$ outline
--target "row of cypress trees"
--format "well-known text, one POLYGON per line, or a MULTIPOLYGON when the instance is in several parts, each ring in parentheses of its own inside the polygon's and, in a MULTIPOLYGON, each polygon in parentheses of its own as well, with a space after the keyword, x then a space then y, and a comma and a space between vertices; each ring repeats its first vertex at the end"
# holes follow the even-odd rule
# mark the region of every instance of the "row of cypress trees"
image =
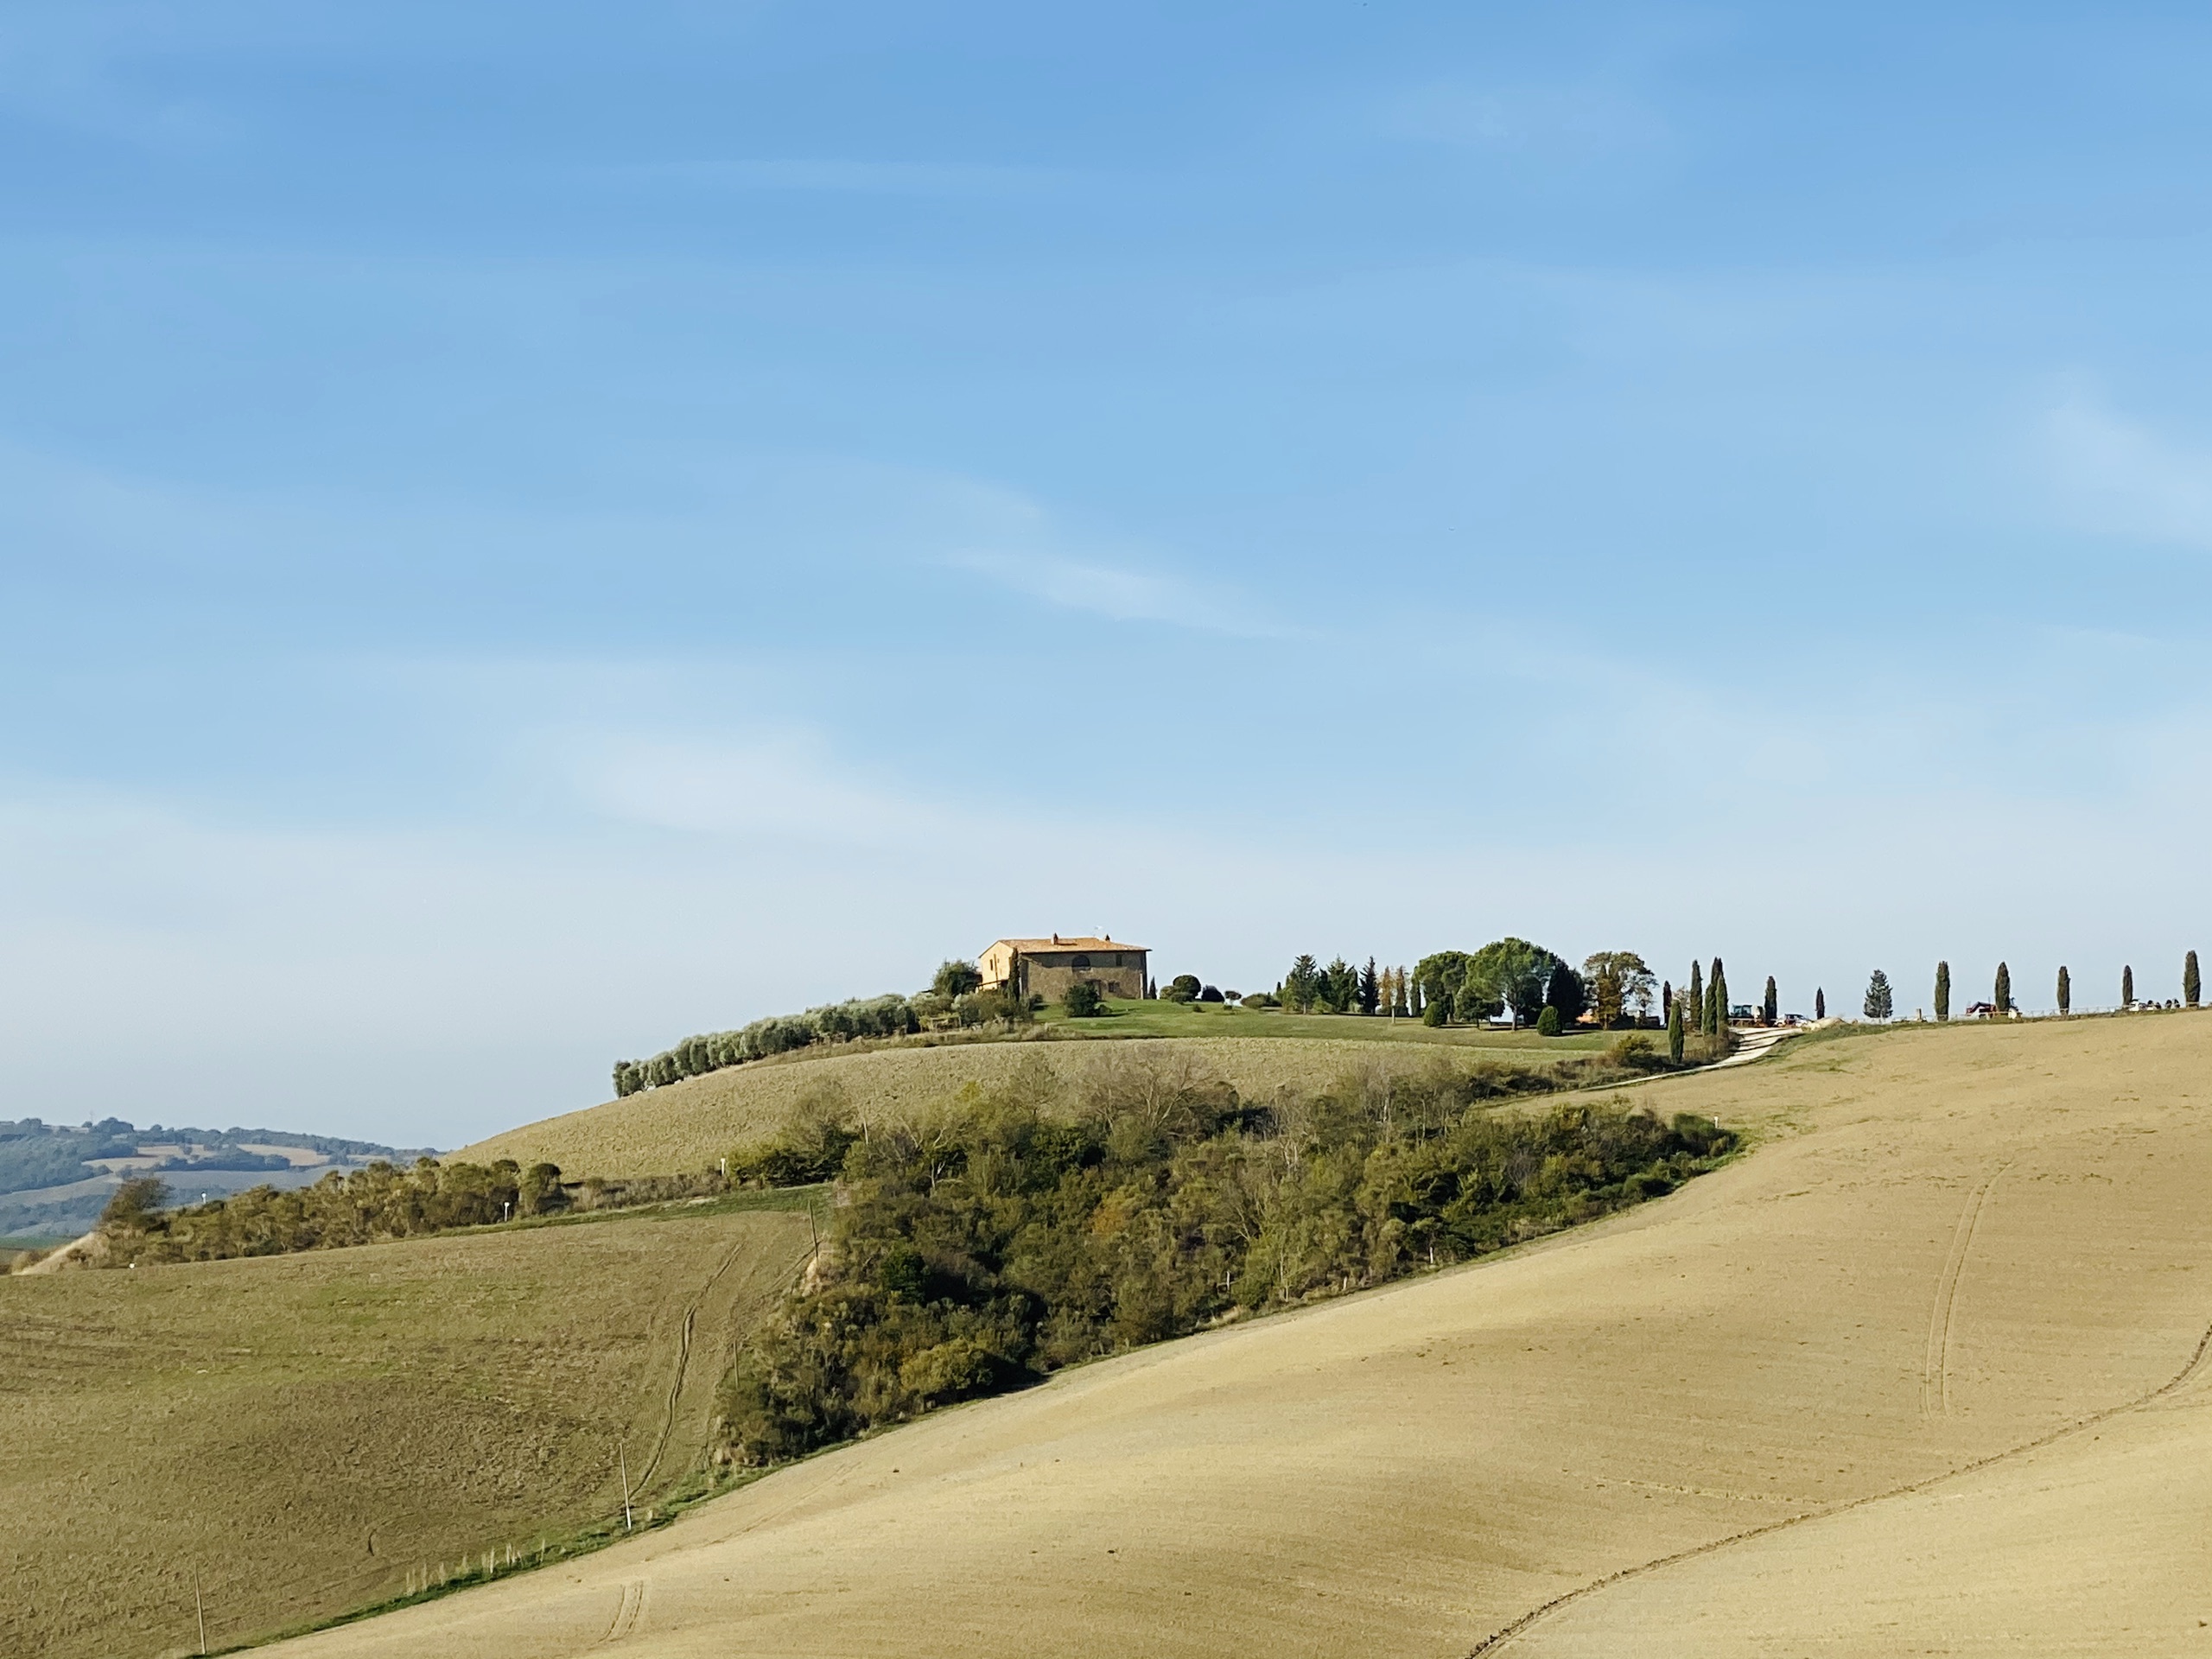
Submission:
MULTIPOLYGON (((2201 1007, 2202 984, 2197 951, 2192 949, 2186 952, 2182 974, 2183 1004, 2190 1008, 2201 1007)), ((1953 976, 1948 961, 1938 961, 1934 986, 1935 1018, 1940 1022, 1949 1020, 1953 976)), ((1996 969, 1991 1002, 1999 1017, 2012 1014, 2014 1007, 2009 965, 2001 960, 1996 969)), ((2056 985, 2056 1010, 2062 1016, 2070 1014, 2071 984, 2069 969, 2062 963, 2057 971, 2056 985)), ((2120 990, 2120 1006, 2124 1008, 2135 1007, 2136 998, 2132 963, 2123 967, 2120 990)))

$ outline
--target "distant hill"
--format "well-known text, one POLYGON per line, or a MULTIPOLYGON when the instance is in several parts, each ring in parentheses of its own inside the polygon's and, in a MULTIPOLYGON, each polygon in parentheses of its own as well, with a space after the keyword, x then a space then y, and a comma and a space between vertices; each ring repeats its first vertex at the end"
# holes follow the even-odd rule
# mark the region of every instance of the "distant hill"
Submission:
POLYGON ((150 1173, 169 1181, 179 1192, 226 1192, 263 1183, 287 1185, 312 1182, 330 1170, 354 1167, 379 1158, 408 1162, 430 1149, 404 1149, 339 1137, 245 1127, 219 1129, 155 1125, 143 1129, 113 1117, 77 1126, 49 1125, 36 1118, 0 1122, 0 1236, 74 1236, 89 1228, 115 1186, 128 1175, 150 1173))

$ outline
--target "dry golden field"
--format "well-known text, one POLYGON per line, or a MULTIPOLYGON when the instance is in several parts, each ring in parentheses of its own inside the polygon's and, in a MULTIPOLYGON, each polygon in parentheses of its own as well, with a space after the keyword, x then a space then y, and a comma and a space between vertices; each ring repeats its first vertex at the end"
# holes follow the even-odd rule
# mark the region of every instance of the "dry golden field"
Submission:
POLYGON ((197 1651, 193 1576, 200 1582, 214 1649, 400 1594, 412 1573, 572 1530, 620 1510, 617 1445, 651 1502, 699 1460, 714 1389, 737 1336, 808 1254, 810 1230, 802 1213, 770 1211, 662 1219, 620 1217, 287 1256, 0 1281, 0 1654, 93 1659, 197 1651))
POLYGON ((1589 1044, 1545 1050, 1529 1046, 1427 1046, 1344 1039, 1226 1038, 1003 1042, 798 1055, 723 1070, 510 1130, 461 1150, 456 1158, 554 1162, 571 1179, 709 1169, 736 1144, 772 1128, 804 1091, 834 1085, 865 1120, 917 1109, 954 1096, 965 1083, 1000 1083, 1023 1066, 1046 1066, 1065 1076, 1095 1068, 1173 1062, 1228 1080, 1249 1098, 1265 1098, 1284 1085, 1319 1086, 1354 1067, 1379 1065, 1404 1069, 1497 1063, 1535 1066, 1590 1057, 1589 1044))
POLYGON ((2212 1014, 1802 1039, 1758 1065, 1653 1084, 1643 1097, 1753 1128, 1757 1150, 1669 1198, 1476 1265, 1080 1368, 1030 1392, 961 1408, 779 1471, 633 1545, 285 1645, 286 1659, 387 1659, 427 1654, 538 1659, 610 1642, 642 1659, 711 1655, 1580 1655, 2204 1654, 2212 1639, 2212 1381, 2204 1364, 2212 1278, 2212 1014))

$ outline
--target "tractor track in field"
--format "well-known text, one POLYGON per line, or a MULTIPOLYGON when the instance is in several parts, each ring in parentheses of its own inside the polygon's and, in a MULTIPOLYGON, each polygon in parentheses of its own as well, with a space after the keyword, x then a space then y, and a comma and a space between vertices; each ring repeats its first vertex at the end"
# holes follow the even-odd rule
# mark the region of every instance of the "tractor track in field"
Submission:
POLYGON ((2075 1420, 2034 1439, 1927 1477, 1878 1492, 1786 1517, 1626 1567, 1557 1596, 1492 1633, 1469 1651, 1468 1659, 1500 1651, 1529 1630, 1569 1606, 1618 1585, 1776 1533, 1930 1490, 1948 1482, 2032 1453, 2124 1414, 2149 1407, 2178 1392, 2202 1374, 2212 1352, 2212 1325, 2208 1325, 2186 1364, 2168 1382, 2136 1397, 2075 1420))
POLYGON ((1938 1278, 1931 1314, 1922 1388, 1922 1416, 1924 1421, 1950 1415, 1950 1363, 1960 1283, 1987 1198, 2013 1160, 2006 1160, 1974 1190, 1961 1211, 1946 1260, 1938 1278))

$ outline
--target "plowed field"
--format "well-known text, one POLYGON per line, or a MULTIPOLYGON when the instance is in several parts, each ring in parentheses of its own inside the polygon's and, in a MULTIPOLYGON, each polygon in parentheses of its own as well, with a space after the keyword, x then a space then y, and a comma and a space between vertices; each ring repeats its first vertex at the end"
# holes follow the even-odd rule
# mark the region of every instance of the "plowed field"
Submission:
POLYGON ((1752 1128, 1764 1142, 1747 1157, 1668 1198, 1481 1264, 1082 1368, 1032 1392, 963 1408, 781 1471, 632 1546, 286 1645, 288 1659, 456 1654, 497 1659, 575 1654, 611 1638, 632 1655, 1304 1655, 2202 1654, 2212 1647, 2212 1014, 1802 1039, 1759 1065, 1654 1084, 1644 1097, 1752 1128))

